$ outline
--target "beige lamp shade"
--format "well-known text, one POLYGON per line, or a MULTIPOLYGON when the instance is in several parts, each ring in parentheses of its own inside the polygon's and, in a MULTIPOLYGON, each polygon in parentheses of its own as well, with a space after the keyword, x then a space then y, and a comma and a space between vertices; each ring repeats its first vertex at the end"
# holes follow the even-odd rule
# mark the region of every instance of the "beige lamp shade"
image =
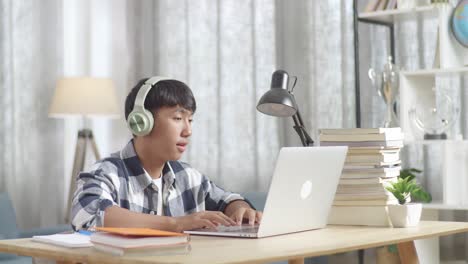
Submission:
POLYGON ((49 111, 49 116, 61 118, 72 115, 91 116, 104 116, 113 118, 117 118, 119 114, 116 95, 114 85, 112 80, 107 78, 63 78, 58 80, 56 88, 49 111))

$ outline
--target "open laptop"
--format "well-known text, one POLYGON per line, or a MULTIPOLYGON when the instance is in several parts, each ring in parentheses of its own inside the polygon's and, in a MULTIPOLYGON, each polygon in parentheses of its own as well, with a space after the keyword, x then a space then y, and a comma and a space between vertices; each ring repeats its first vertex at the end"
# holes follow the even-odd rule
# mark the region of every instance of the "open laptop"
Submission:
POLYGON ((200 229, 185 232, 196 235, 205 235, 258 238, 322 228, 326 226, 328 218, 344 163, 347 147, 285 147, 280 150, 264 209, 261 223, 256 226, 245 225, 241 226, 222 226, 215 230, 211 229, 200 229))

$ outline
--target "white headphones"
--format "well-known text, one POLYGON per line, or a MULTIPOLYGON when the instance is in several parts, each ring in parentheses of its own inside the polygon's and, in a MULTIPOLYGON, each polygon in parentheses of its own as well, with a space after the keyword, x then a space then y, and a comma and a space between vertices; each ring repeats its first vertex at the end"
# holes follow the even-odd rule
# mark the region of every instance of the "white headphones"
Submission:
POLYGON ((154 118, 152 112, 144 108, 144 103, 147 95, 153 86, 154 86, 160 81, 165 80, 169 80, 169 78, 158 76, 154 76, 147 80, 144 84, 139 90, 136 97, 133 109, 129 115, 127 119, 127 125, 132 133, 138 136, 144 136, 149 134, 152 130, 154 123, 154 118))

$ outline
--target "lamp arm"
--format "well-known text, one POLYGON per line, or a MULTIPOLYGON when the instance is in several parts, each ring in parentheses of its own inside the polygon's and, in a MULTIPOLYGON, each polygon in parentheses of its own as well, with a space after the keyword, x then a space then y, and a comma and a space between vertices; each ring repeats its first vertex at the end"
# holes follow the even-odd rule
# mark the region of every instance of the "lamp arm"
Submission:
POLYGON ((292 116, 294 123, 294 128, 298 134, 300 138, 303 145, 304 146, 313 146, 314 142, 309 135, 306 130, 303 124, 303 121, 301 116, 299 110, 297 110, 296 114, 292 116))

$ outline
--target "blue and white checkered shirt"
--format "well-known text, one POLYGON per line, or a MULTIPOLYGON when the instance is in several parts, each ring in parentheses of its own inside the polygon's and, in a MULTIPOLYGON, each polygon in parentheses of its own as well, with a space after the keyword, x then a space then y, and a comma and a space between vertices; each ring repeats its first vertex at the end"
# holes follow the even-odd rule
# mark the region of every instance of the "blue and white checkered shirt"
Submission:
MULTIPOLYGON (((96 163, 89 172, 81 172, 77 179, 77 188, 74 194, 71 213, 72 225, 74 230, 96 226, 102 226, 104 222, 104 212, 107 207, 115 205, 128 209, 135 212, 150 214, 157 214, 158 196, 158 189, 151 178, 144 170, 133 146, 132 139, 122 150, 96 163)), ((181 216, 205 210, 218 211, 224 211, 227 205, 234 200, 245 200, 238 194, 228 192, 217 186, 205 176, 185 163, 177 161, 167 161, 162 171, 163 191, 163 214, 167 216, 181 216)))

